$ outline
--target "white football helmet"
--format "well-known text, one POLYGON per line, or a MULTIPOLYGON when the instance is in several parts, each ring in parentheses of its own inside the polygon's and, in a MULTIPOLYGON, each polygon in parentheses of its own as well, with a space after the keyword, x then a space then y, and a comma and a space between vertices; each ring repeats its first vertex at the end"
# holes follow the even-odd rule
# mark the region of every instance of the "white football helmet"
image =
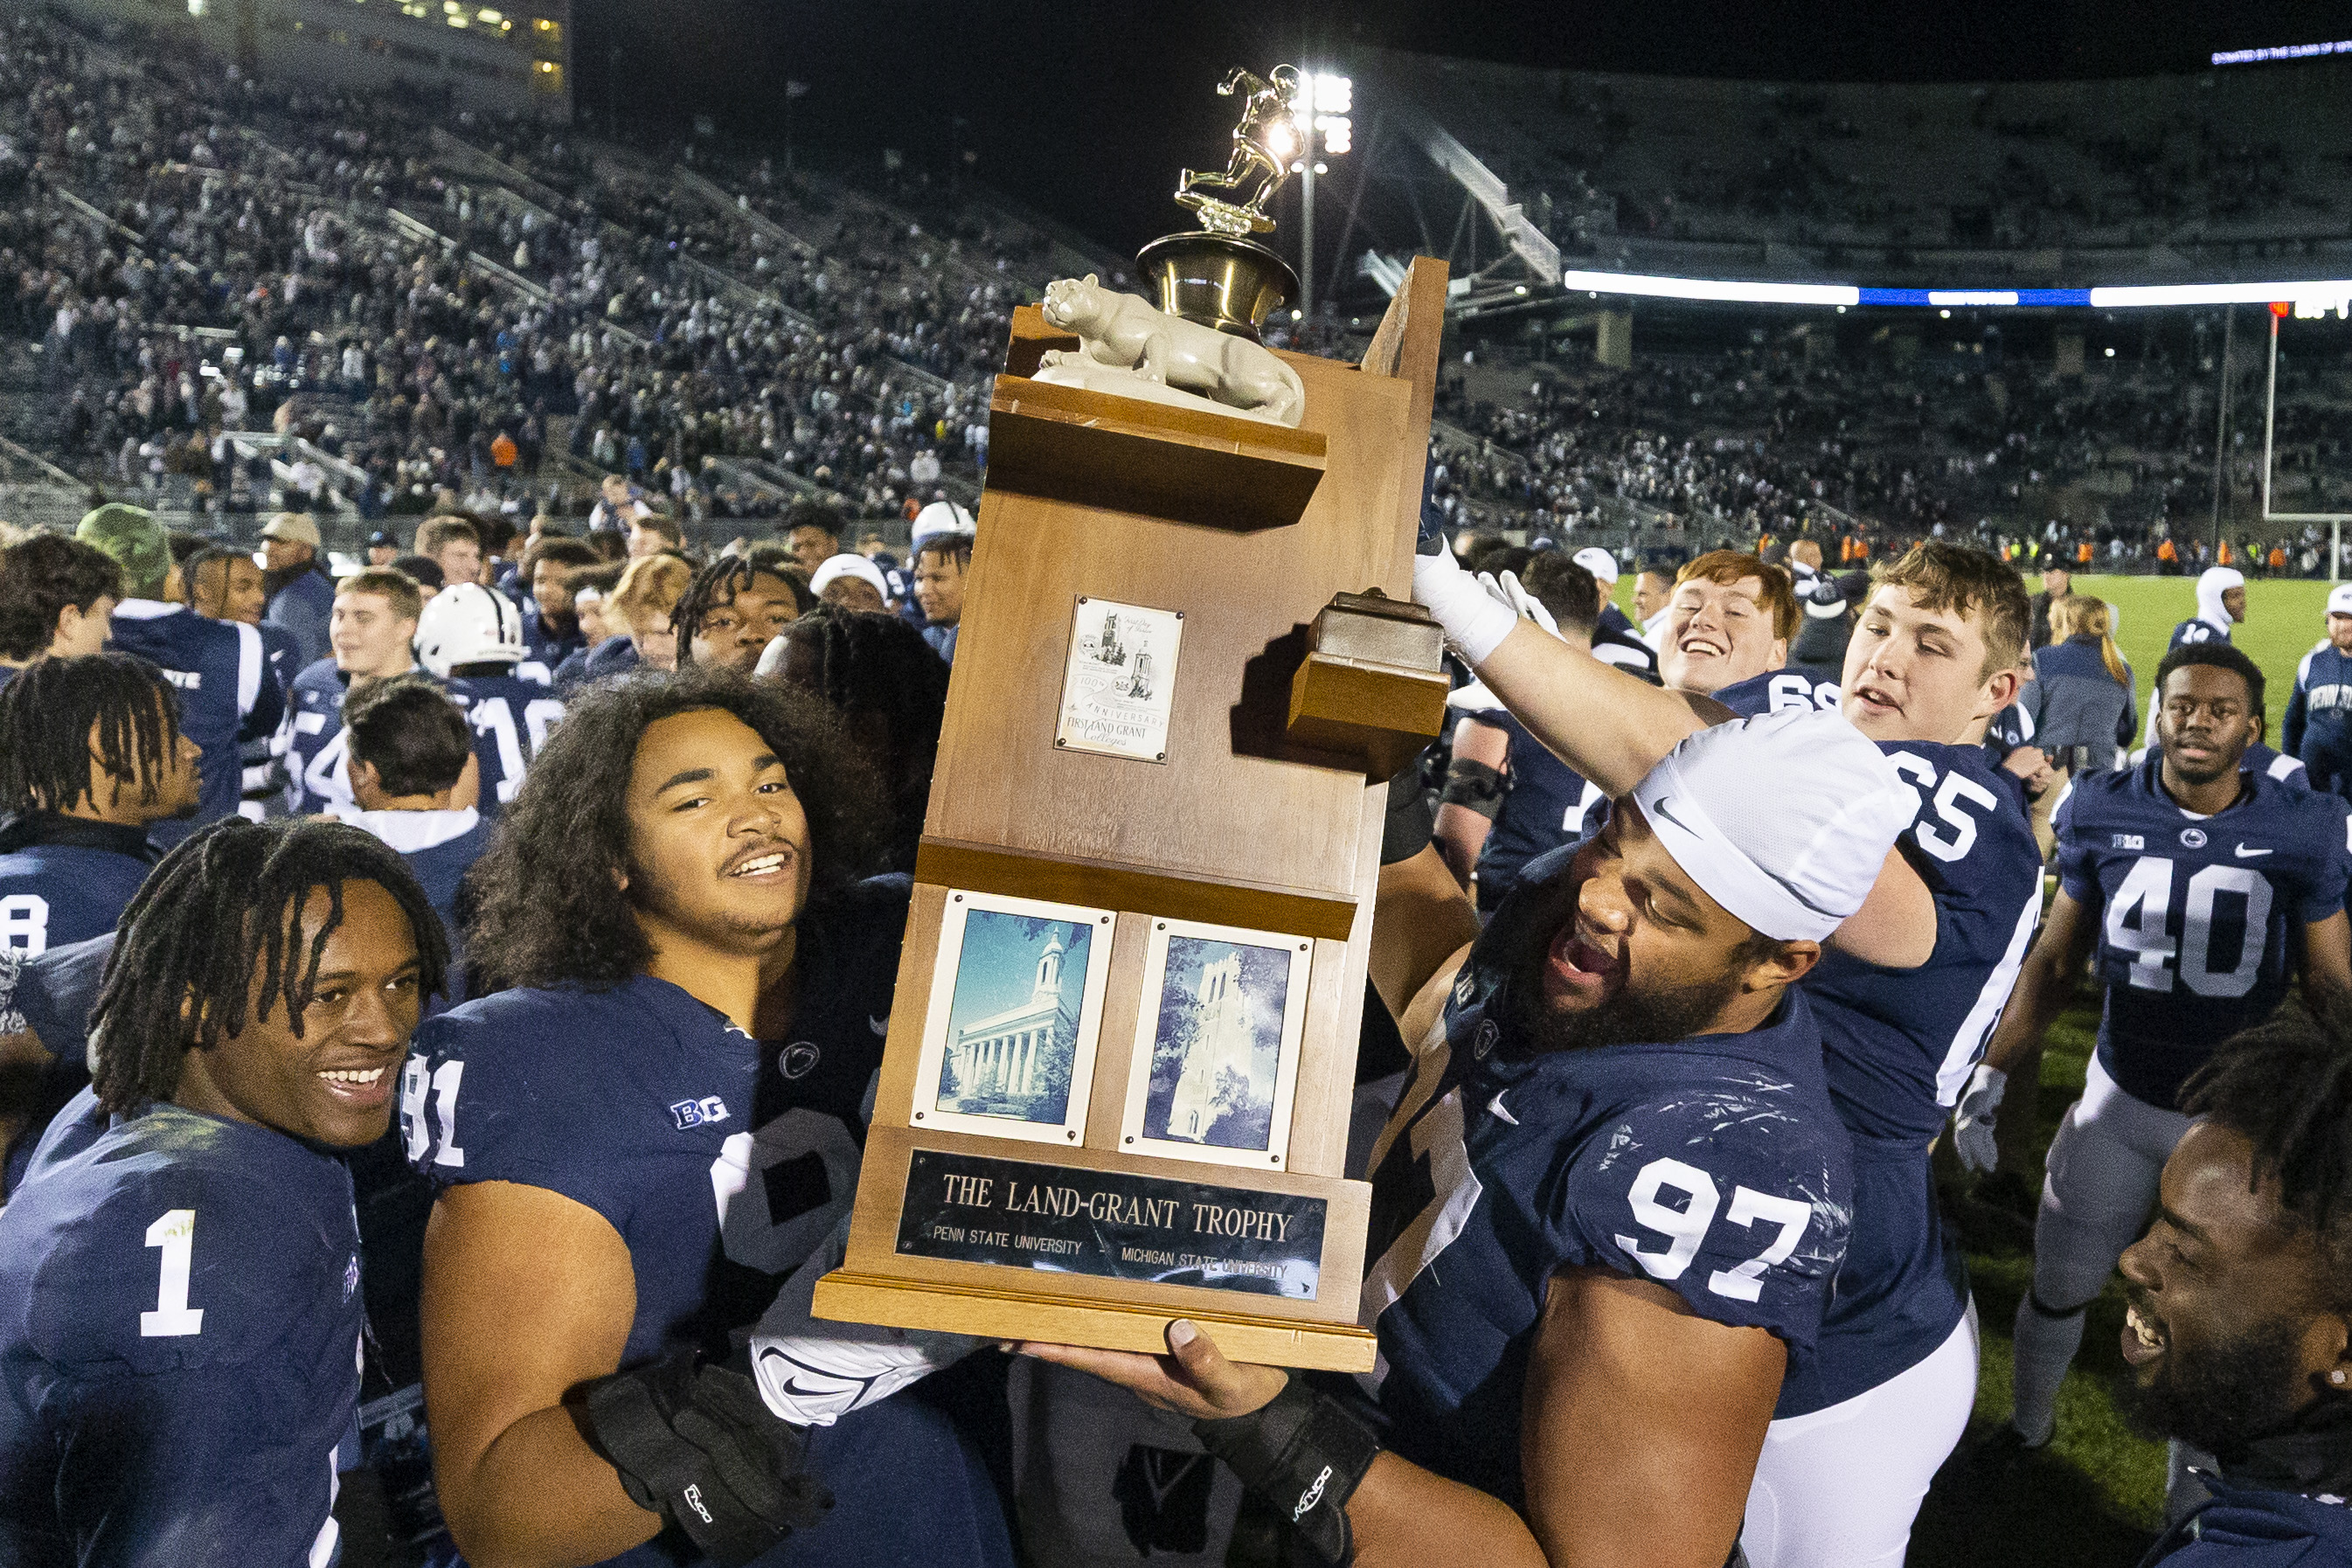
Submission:
POLYGON ((415 649, 418 661, 436 678, 447 679, 454 668, 478 663, 519 663, 525 656, 521 618, 517 606, 502 594, 477 584, 464 583, 447 586, 427 602, 419 617, 415 649))

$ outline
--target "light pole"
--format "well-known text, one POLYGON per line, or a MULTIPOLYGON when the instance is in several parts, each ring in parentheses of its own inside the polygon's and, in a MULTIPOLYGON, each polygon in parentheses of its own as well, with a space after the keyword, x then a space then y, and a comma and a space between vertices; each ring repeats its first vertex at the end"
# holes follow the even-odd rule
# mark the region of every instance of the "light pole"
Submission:
POLYGON ((1315 178, 1328 168, 1320 161, 1321 155, 1339 156, 1349 153, 1352 140, 1352 80, 1349 76, 1325 71, 1304 72, 1293 110, 1301 132, 1300 157, 1292 166, 1301 176, 1302 222, 1301 316, 1311 322, 1315 310, 1315 178))

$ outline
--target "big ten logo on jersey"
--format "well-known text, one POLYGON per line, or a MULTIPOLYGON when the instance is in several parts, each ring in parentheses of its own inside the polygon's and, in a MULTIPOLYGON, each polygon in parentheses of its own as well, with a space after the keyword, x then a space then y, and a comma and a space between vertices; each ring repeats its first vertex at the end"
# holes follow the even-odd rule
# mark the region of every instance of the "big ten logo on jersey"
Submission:
POLYGON ((670 1105, 668 1109, 678 1129, 683 1131, 728 1120, 730 1113, 723 1100, 718 1095, 680 1100, 670 1105))
POLYGON ((1823 711, 1837 710, 1842 698, 1841 689, 1833 684, 1815 681, 1800 675, 1782 674, 1770 677, 1768 682, 1769 712, 1808 709, 1823 711))
POLYGON ((38 894, 20 893, 0 898, 0 949, 22 957, 37 957, 46 952, 47 944, 47 931, 49 919, 49 902, 38 894))
POLYGON ((2274 889, 2267 878, 2255 869, 2232 864, 2203 865, 2187 877, 2180 909, 2174 909, 2176 864, 2165 856, 2143 856, 2135 860, 2107 903, 2104 935, 2111 952, 2130 955, 2128 984, 2137 989, 2170 993, 2177 978, 2197 995, 2231 999, 2245 995, 2260 978, 2274 889), (2234 965, 2217 973, 2212 965, 2218 950, 2226 955, 2229 942, 2215 942, 2217 927, 2226 928, 2233 915, 2241 930, 2234 965))
POLYGON ((1895 768, 1914 784, 1922 797, 1922 809, 1913 823, 1913 837, 1923 850, 1944 862, 1956 862, 1965 858, 1978 840, 1980 818, 2001 808, 2001 798, 1957 769, 1941 774, 1928 761, 1912 752, 1895 752, 1889 756, 1895 768))
POLYGON ((774 1276, 796 1268, 832 1230, 854 1197, 861 1156, 847 1127, 837 1116, 797 1106, 755 1131, 728 1136, 710 1169, 725 1254, 731 1261, 774 1276))
POLYGON ((469 705, 468 715, 477 732, 495 739, 500 768, 495 792, 500 804, 511 803, 520 788, 530 761, 544 745, 549 731, 564 715, 564 703, 551 697, 534 698, 522 701, 519 724, 514 701, 505 695, 477 698, 469 705))

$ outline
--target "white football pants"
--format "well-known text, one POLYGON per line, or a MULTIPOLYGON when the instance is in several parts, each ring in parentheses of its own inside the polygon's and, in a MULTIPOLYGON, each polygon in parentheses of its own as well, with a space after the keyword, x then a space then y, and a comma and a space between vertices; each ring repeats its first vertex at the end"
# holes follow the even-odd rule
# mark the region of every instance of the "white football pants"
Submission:
POLYGON ((2191 1122, 2190 1117, 2142 1101, 2118 1088, 2095 1056, 2087 1066, 2083 1097, 2069 1110, 2047 1153, 2045 1180, 2035 1227, 2032 1296, 2020 1304, 2015 1327, 2014 1424, 2030 1440, 2044 1440, 2053 1428, 2058 1391, 2082 1338, 2084 1320, 2079 1311, 2100 1294, 2124 1250, 2140 1236, 2156 1204, 2163 1164, 2191 1122), (2063 1317, 2035 1310, 2035 1300, 2047 1308, 2063 1317))
POLYGON ((1972 1301, 1965 1317, 1940 1348, 1903 1373, 1858 1395, 1816 1412, 1773 1421, 1769 1427, 1748 1502, 1740 1543, 1751 1568, 1902 1568, 1915 1517, 1934 1476, 1965 1431, 1975 1398, 1979 1353, 1978 1317, 1972 1301))

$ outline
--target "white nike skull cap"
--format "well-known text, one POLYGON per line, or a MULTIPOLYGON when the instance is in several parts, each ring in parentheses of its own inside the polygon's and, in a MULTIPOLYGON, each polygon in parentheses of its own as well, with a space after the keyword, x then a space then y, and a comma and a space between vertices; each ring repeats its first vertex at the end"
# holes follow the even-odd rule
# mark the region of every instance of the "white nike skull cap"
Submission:
POLYGON ((1756 931, 1778 941, 1825 940, 1864 902, 1892 847, 1919 809, 1919 795, 1879 749, 1839 713, 1807 709, 1727 721, 1688 735, 1633 789, 1633 800, 1675 863, 1714 900, 1756 931))

